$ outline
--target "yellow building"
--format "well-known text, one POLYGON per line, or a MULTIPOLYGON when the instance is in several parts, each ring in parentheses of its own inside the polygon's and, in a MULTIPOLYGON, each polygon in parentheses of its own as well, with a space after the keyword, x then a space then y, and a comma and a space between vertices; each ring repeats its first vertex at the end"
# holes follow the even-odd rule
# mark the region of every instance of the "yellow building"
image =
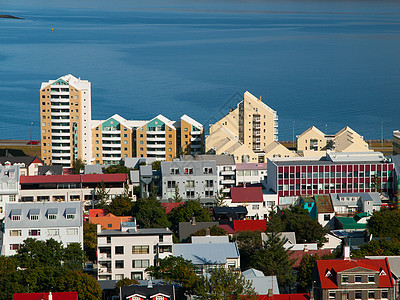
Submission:
POLYGON ((178 138, 178 144, 180 144, 180 154, 189 154, 193 155, 202 153, 204 151, 203 147, 204 143, 204 130, 203 125, 186 115, 183 115, 180 120, 180 128, 178 138))
POLYGON ((257 98, 247 91, 244 94, 243 100, 238 103, 237 108, 231 111, 224 117, 214 124, 210 126, 209 135, 206 140, 206 152, 212 152, 218 154, 232 154, 241 161, 246 162, 264 162, 264 154, 263 149, 273 142, 278 140, 278 120, 277 113, 257 98))
POLYGON ((82 80, 71 75, 66 75, 57 79, 42 83, 40 90, 40 112, 41 144, 42 158, 46 165, 60 165, 64 167, 68 167, 72 166, 74 160, 79 159, 86 163, 90 162, 92 157, 91 128, 91 86, 90 82, 86 80, 82 80))

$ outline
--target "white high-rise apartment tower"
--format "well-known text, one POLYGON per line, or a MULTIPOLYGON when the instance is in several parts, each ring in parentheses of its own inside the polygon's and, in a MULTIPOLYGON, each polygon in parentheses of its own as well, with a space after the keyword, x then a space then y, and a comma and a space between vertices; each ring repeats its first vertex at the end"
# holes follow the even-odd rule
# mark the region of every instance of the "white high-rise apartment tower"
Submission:
POLYGON ((86 80, 82 80, 71 75, 66 75, 57 79, 42 83, 40 91, 40 113, 42 158, 47 165, 61 165, 65 167, 71 167, 74 160, 79 159, 86 163, 90 163, 92 158, 91 109, 91 83, 86 80))

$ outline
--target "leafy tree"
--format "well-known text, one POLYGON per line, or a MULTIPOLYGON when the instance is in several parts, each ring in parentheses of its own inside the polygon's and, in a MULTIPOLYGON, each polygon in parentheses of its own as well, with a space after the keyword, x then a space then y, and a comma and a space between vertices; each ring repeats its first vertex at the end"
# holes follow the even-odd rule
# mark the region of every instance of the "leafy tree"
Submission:
POLYGON ((67 270, 62 277, 60 277, 56 290, 61 292, 68 291, 78 291, 78 298, 80 299, 97 300, 101 300, 102 291, 96 279, 88 274, 77 271, 67 270))
POLYGON ((297 271, 297 276, 296 280, 298 284, 298 292, 300 292, 309 293, 312 286, 312 274, 316 261, 320 259, 321 258, 317 255, 313 255, 311 256, 307 254, 305 255, 304 255, 300 263, 298 273, 297 271))
POLYGON ((290 250, 286 250, 283 245, 284 245, 284 241, 279 235, 268 233, 267 235, 268 239, 264 244, 262 249, 256 252, 251 258, 251 263, 253 267, 257 269, 262 271, 266 276, 275 275, 277 276, 278 281, 281 286, 286 286, 291 285, 294 281, 294 277, 292 273, 292 268, 295 261, 294 259, 290 259, 290 250))
POLYGON ((267 230, 265 231, 272 233, 276 233, 284 231, 284 225, 281 216, 277 214, 273 209, 269 214, 267 221, 267 230))
POLYGON ((222 207, 227 205, 224 204, 224 200, 226 197, 225 193, 223 193, 223 189, 222 188, 218 191, 217 192, 215 196, 216 202, 216 206, 218 207, 222 207))
POLYGON ((154 161, 152 164, 152 170, 159 171, 161 171, 161 161, 154 161))
POLYGON ((95 190, 96 197, 99 202, 97 203, 96 208, 103 208, 101 209, 108 208, 108 206, 106 200, 108 200, 110 190, 107 190, 106 186, 103 179, 95 190))
POLYGON ((197 222, 207 222, 211 221, 210 214, 206 209, 202 207, 199 201, 191 200, 187 200, 184 204, 172 209, 168 216, 169 219, 172 224, 172 228, 174 232, 178 232, 179 224, 181 222, 186 222, 190 221, 194 216, 197 222))
POLYGON ((215 300, 240 300, 245 299, 252 300, 259 299, 250 281, 246 281, 244 277, 239 273, 223 267, 219 267, 210 270, 210 275, 207 277, 201 277, 197 286, 196 293, 200 299, 215 300))
POLYGON ((137 224, 143 228, 162 228, 169 227, 170 223, 168 220, 166 212, 164 207, 162 207, 160 201, 153 199, 140 199, 133 203, 132 211, 132 215, 136 217, 137 224))
POLYGON ((80 174, 82 170, 84 170, 85 165, 80 158, 79 158, 75 160, 74 159, 72 168, 73 174, 80 174))
POLYGON ((236 241, 240 254, 241 265, 241 269, 244 270, 248 269, 252 267, 252 262, 251 260, 252 256, 262 249, 261 231, 243 231, 236 233, 233 237, 233 241, 236 241))
POLYGON ((64 249, 63 258, 63 262, 65 267, 71 270, 82 270, 85 260, 85 254, 81 247, 81 243, 71 243, 67 245, 68 246, 64 249))
POLYGON ((117 216, 129 216, 131 212, 132 208, 132 202, 130 199, 123 196, 117 196, 117 197, 113 199, 109 205, 109 212, 117 216))
POLYGON ((150 276, 159 279, 163 279, 169 282, 175 282, 181 285, 184 289, 187 294, 191 295, 193 294, 198 281, 198 277, 195 272, 196 268, 191 261, 185 259, 181 256, 169 256, 165 258, 158 260, 158 265, 149 267, 146 271, 149 272, 150 276))
POLYGON ((114 165, 111 165, 106 168, 103 168, 103 174, 109 174, 120 173, 129 174, 130 170, 130 169, 125 166, 118 164, 114 165))
POLYGON ((158 191, 158 187, 153 183, 155 182, 151 182, 150 184, 150 188, 149 199, 157 200, 158 191))
POLYGON ((135 279, 125 278, 121 280, 119 280, 116 284, 116 285, 115 289, 118 294, 120 291, 120 287, 125 286, 129 286, 135 284, 139 284, 139 282, 135 279))
POLYGON ((371 234, 375 237, 385 237, 394 238, 400 241, 400 211, 398 210, 381 209, 380 211, 375 211, 369 220, 368 219, 367 227, 371 234))
POLYGON ((178 203, 183 201, 183 199, 180 195, 179 188, 178 186, 175 186, 174 194, 172 198, 173 202, 178 203))
POLYGON ((87 221, 83 221, 83 233, 84 245, 84 249, 86 256, 90 261, 94 261, 94 263, 97 259, 96 257, 97 239, 97 225, 92 223, 90 223, 87 221))
POLYGON ((135 195, 136 195, 136 199, 139 199, 140 197, 140 186, 133 186, 132 192, 134 196, 135 195))
POLYGON ((210 228, 205 228, 201 229, 191 235, 194 236, 205 236, 207 232, 207 229, 211 230, 210 231, 210 235, 213 236, 223 236, 227 235, 227 234, 226 230, 222 228, 217 225, 215 225, 210 228))
POLYGON ((365 244, 360 246, 360 249, 352 251, 352 257, 357 258, 361 258, 367 256, 396 256, 400 255, 400 242, 396 239, 391 240, 386 238, 382 238, 377 240, 371 241, 365 244))

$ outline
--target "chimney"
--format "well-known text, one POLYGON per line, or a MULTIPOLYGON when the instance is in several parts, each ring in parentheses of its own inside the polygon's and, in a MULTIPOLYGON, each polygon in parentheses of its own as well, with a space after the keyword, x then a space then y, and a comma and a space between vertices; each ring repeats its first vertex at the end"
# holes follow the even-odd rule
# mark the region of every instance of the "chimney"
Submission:
POLYGON ((304 244, 304 252, 308 252, 308 245, 306 244, 304 244))
POLYGON ((210 236, 210 228, 206 228, 206 236, 210 236))
POLYGON ((351 257, 349 256, 351 255, 350 252, 350 246, 346 245, 345 244, 343 252, 343 256, 344 260, 350 260, 351 257))
POLYGON ((268 297, 272 297, 273 295, 273 289, 268 289, 268 297))
POLYGON ((196 224, 195 216, 193 216, 191 221, 191 225, 195 226, 196 224))
POLYGON ((153 288, 151 277, 150 278, 148 282, 147 288, 153 288))

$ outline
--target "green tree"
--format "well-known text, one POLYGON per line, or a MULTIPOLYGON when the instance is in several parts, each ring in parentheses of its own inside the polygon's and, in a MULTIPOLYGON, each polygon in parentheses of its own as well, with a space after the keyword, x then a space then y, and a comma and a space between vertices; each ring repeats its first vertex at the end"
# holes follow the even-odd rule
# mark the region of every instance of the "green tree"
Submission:
POLYGON ((70 291, 77 291, 79 299, 96 300, 101 300, 102 291, 96 279, 88 274, 78 271, 66 270, 59 280, 56 289, 61 292, 70 291))
POLYGON ((294 277, 292 273, 292 268, 295 261, 294 259, 290 259, 290 250, 286 250, 283 245, 285 244, 284 240, 280 238, 280 236, 275 234, 267 233, 267 240, 264 244, 262 249, 256 252, 251 258, 251 263, 253 267, 257 269, 262 271, 266 276, 276 275, 280 286, 290 286, 294 281, 294 277))
POLYGON ((284 231, 284 225, 281 216, 279 216, 273 209, 269 214, 267 221, 267 230, 265 231, 272 233, 276 233, 284 231))
POLYGON ((161 171, 161 161, 154 161, 152 164, 152 170, 159 171, 161 171))
POLYGON ((396 256, 400 255, 400 243, 397 239, 379 238, 381 239, 371 241, 365 244, 360 246, 360 249, 352 251, 352 258, 362 258, 366 256, 396 256))
POLYGON ((125 166, 118 164, 114 165, 111 165, 106 168, 103 168, 103 173, 106 174, 111 174, 120 173, 129 174, 130 170, 130 169, 125 166))
POLYGON ((367 227, 370 233, 375 237, 385 237, 394 238, 400 241, 400 211, 398 210, 381 209, 380 211, 375 211, 369 220, 368 219, 367 227))
POLYGON ((132 202, 130 199, 120 195, 113 199, 109 205, 108 210, 109 208, 109 212, 117 216, 128 216, 131 214, 132 206, 132 202))
POLYGON ((210 270, 210 275, 207 277, 201 277, 197 286, 196 293, 200 299, 213 300, 240 300, 245 299, 252 300, 259 299, 250 281, 246 281, 244 277, 238 272, 222 267, 218 267, 210 270))
POLYGON ((297 271, 297 276, 296 280, 298 284, 298 292, 309 293, 312 286, 312 274, 316 261, 320 259, 321 258, 317 255, 312 255, 305 254, 307 255, 304 255, 300 263, 298 273, 297 271))
POLYGON ((224 200, 226 197, 225 193, 223 193, 223 189, 222 188, 218 191, 217 192, 215 196, 216 202, 216 206, 218 207, 222 207, 227 205, 224 204, 224 200))
POLYGON ((125 278, 121 280, 119 280, 116 284, 115 290, 119 295, 120 289, 120 287, 125 286, 129 286, 135 284, 139 284, 139 282, 135 279, 125 278))
POLYGON ((170 226, 165 209, 158 200, 154 199, 139 199, 133 203, 132 212, 132 216, 136 217, 137 224, 142 228, 164 228, 170 226))
POLYGON ((241 270, 246 270, 252 267, 252 259, 251 261, 252 256, 262 249, 261 231, 242 231, 237 233, 233 236, 233 240, 237 243, 240 254, 241 266, 241 270))
POLYGON ((185 292, 191 295, 194 293, 195 288, 198 281, 198 277, 195 272, 196 268, 189 260, 185 260, 182 256, 169 256, 165 258, 158 260, 158 265, 149 267, 146 271, 149 272, 150 276, 154 278, 166 280, 168 282, 175 282, 179 284, 184 288, 185 292))
POLYGON ((83 235, 84 243, 84 250, 87 258, 91 261, 95 262, 97 259, 96 255, 97 241, 97 225, 92 223, 90 223, 87 221, 83 221, 83 231, 84 237, 83 235))
POLYGON ((99 208, 104 209, 108 208, 107 200, 109 199, 109 194, 110 190, 109 189, 107 190, 106 186, 103 179, 95 190, 96 198, 98 201, 96 208, 99 208))
POLYGON ((173 202, 178 203, 183 201, 183 199, 180 195, 179 188, 178 186, 175 186, 174 194, 172 198, 173 202))
POLYGON ((175 233, 177 233, 179 228, 179 222, 186 222, 190 221, 194 216, 197 222, 207 222, 211 221, 210 214, 206 209, 202 207, 199 201, 191 200, 187 200, 184 204, 172 209, 168 216, 169 219, 172 224, 172 228, 175 233))
POLYGON ((75 160, 74 159, 72 168, 73 174, 80 174, 84 169, 85 165, 79 157, 78 159, 75 160))
POLYGON ((84 266, 85 258, 85 253, 82 249, 80 243, 70 243, 64 248, 63 255, 63 263, 65 267, 71 270, 82 270, 84 266))
POLYGON ((223 236, 227 235, 227 234, 226 230, 222 228, 217 225, 215 225, 209 228, 206 228, 201 229, 191 235, 194 236, 205 236, 207 232, 207 229, 211 230, 210 231, 210 235, 213 236, 223 236))

